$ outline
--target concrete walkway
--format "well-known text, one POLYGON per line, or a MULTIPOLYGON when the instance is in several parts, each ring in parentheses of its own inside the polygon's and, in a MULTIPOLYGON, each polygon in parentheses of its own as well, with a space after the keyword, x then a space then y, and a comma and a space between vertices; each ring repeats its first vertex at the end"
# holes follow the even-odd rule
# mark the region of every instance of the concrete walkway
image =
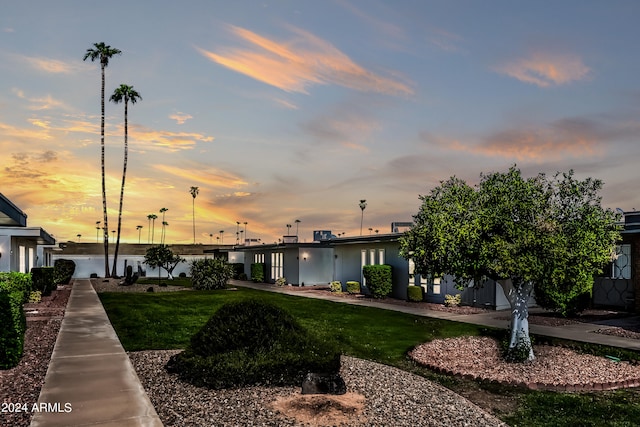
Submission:
POLYGON ((74 283, 38 402, 43 411, 33 413, 31 427, 78 426, 111 426, 115 427, 142 426, 159 426, 163 425, 141 384, 111 324, 97 295, 88 279, 76 279, 74 283))
MULTIPOLYGON (((417 305, 413 306, 398 305, 378 301, 368 298, 349 299, 327 293, 323 295, 306 291, 302 288, 284 286, 280 287, 266 284, 259 284, 243 281, 230 281, 235 286, 239 286, 291 295, 320 299, 343 303, 373 307, 401 312, 416 315, 473 324, 502 329, 507 329, 509 322, 510 311, 491 311, 478 314, 468 315, 432 310, 417 305)), ((548 326, 529 324, 530 333, 570 340, 622 348, 636 351, 640 351, 640 340, 594 333, 598 329, 626 324, 640 325, 640 316, 632 316, 627 318, 598 321, 598 323, 579 323, 563 326, 548 326)), ((529 313, 543 312, 543 310, 534 308, 529 313)))

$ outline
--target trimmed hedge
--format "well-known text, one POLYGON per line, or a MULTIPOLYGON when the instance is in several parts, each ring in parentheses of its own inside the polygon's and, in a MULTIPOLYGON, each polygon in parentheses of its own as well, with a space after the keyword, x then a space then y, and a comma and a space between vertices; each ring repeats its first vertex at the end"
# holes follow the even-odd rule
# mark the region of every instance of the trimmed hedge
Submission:
POLYGON ((372 296, 375 298, 384 298, 390 294, 392 290, 392 267, 389 265, 365 265, 363 268, 363 274, 365 278, 367 287, 371 292, 372 296))
POLYGON ((332 342, 321 341, 306 330, 286 311, 274 305, 256 300, 247 300, 224 304, 191 339, 190 345, 182 352, 172 356, 166 365, 167 371, 177 374, 179 378, 197 386, 216 389, 244 387, 250 385, 285 386, 299 386, 308 372, 327 373, 338 373, 340 368, 340 353, 332 342))
POLYGON ((205 290, 224 289, 229 281, 233 276, 233 267, 225 262, 225 260, 217 258, 206 258, 202 259, 193 260, 190 265, 190 273, 192 286, 194 290, 205 290))
POLYGON ((346 289, 349 294, 359 294, 361 291, 360 283, 357 281, 347 281, 346 284, 346 289))
POLYGON ((0 289, 0 326, 0 360, 0 369, 9 369, 14 367, 18 364, 23 353, 24 340, 24 336, 26 328, 26 320, 23 309, 22 293, 19 291, 9 292, 4 289, 0 289))
POLYGON ((57 284, 65 285, 69 283, 75 271, 76 265, 73 260, 63 259, 57 259, 54 263, 54 276, 53 278, 54 284, 59 285, 57 284))
POLYGON ((415 302, 419 302, 423 301, 424 297, 424 291, 422 287, 420 286, 416 286, 410 285, 407 289, 407 297, 408 301, 415 302))
POLYGON ((56 287, 54 279, 55 273, 55 268, 49 267, 34 267, 31 269, 31 273, 33 284, 33 290, 41 292, 42 296, 49 296, 56 287))
POLYGON ((251 279, 253 282, 260 283, 264 282, 265 278, 265 264, 263 263, 254 263, 252 264, 251 265, 251 279))
POLYGON ((31 275, 27 273, 11 272, 0 272, 0 290, 4 290, 10 294, 14 292, 20 293, 22 296, 22 303, 27 302, 30 294, 33 289, 33 284, 31 275))

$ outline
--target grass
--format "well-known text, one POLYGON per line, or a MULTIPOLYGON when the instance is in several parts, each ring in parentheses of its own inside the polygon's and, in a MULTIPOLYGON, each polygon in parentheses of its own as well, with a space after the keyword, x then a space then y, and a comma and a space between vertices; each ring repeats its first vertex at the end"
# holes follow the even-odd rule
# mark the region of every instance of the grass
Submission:
MULTIPOLYGON (((640 389, 633 389, 593 393, 561 393, 534 391, 492 384, 477 383, 434 373, 409 361, 405 353, 417 344, 434 339, 465 335, 478 335, 484 333, 482 327, 461 323, 415 316, 391 311, 279 294, 244 288, 233 290, 155 293, 104 293, 99 296, 126 351, 157 349, 180 349, 186 346, 190 338, 223 303, 251 297, 267 300, 286 309, 306 327, 322 338, 332 338, 340 344, 343 354, 387 364, 424 376, 474 400, 470 390, 491 398, 512 401, 513 405, 508 409, 497 409, 496 414, 504 421, 513 426, 601 426, 622 427, 638 425, 640 418, 640 389)), ((610 348, 589 345, 588 353, 612 354, 610 348)), ((494 409, 494 405, 484 403, 485 409, 494 409)))
POLYGON ((172 280, 168 280, 167 277, 162 277, 159 282, 158 277, 147 276, 139 278, 136 284, 149 285, 153 285, 164 284, 174 286, 180 286, 188 288, 192 287, 191 279, 188 277, 176 277, 172 280))

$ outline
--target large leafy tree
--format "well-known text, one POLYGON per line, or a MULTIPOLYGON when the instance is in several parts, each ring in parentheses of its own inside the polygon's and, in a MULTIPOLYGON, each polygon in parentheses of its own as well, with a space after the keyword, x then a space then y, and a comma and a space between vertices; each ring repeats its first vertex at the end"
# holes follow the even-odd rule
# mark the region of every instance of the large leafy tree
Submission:
POLYGON ((160 284, 160 278, 161 268, 165 269, 167 272, 169 280, 173 280, 172 272, 178 264, 185 261, 185 259, 176 254, 174 254, 168 246, 161 244, 162 245, 153 246, 147 249, 144 259, 144 263, 154 268, 158 268, 158 278, 160 284))
POLYGON ((105 278, 110 276, 109 268, 108 249, 109 247, 107 207, 106 196, 105 170, 105 143, 104 138, 105 130, 105 70, 109 63, 109 60, 115 55, 121 54, 121 51, 108 45, 103 42, 94 43, 93 48, 87 49, 83 59, 85 62, 89 58, 92 62, 99 60, 101 68, 101 164, 102 186, 102 191, 104 230, 103 240, 104 244, 105 262, 105 278))
POLYGON ((118 217, 117 236, 114 254, 112 275, 117 276, 117 262, 121 232, 121 224, 123 205, 124 192, 128 158, 128 103, 131 102, 133 104, 142 99, 139 93, 131 86, 122 83, 114 92, 110 98, 111 101, 117 104, 123 102, 124 104, 124 146, 123 169, 119 205, 118 217))
POLYGON ((401 238, 401 254, 414 260, 417 273, 437 275, 451 274, 459 286, 466 286, 473 279, 477 285, 485 278, 493 279, 500 284, 511 307, 509 350, 513 352, 527 351, 526 360, 534 359, 528 329, 528 301, 535 286, 551 309, 560 307, 563 303, 592 285, 594 276, 609 259, 619 235, 616 213, 601 207, 599 193, 603 182, 591 178, 581 181, 575 179, 572 171, 549 178, 543 174, 525 179, 515 165, 507 171, 481 175, 480 183, 474 188, 454 176, 431 191, 430 195, 420 197, 422 205, 418 214, 414 216, 414 226, 401 238))

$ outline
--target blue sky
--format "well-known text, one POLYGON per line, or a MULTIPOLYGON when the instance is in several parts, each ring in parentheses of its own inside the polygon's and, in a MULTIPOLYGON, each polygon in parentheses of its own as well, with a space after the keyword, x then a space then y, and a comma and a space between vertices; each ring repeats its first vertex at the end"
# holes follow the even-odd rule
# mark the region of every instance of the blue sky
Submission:
MULTIPOLYGON (((391 221, 408 221, 419 207, 419 196, 453 174, 475 184, 481 172, 504 170, 516 163, 526 175, 574 169, 579 178, 590 176, 604 180, 603 205, 630 210, 640 207, 637 186, 640 126, 640 58, 638 54, 640 3, 633 1, 342 1, 187 1, 181 2, 5 1, 0 16, 0 190, 29 215, 29 224, 41 226, 61 240, 95 241, 95 223, 102 220, 100 176, 100 64, 82 60, 86 50, 99 41, 123 51, 111 60, 106 73, 107 98, 120 83, 132 85, 144 99, 129 108, 129 159, 123 219, 123 240, 137 243, 136 225, 143 225, 142 242, 148 239, 148 215, 166 207, 167 242, 192 243, 192 185, 201 189, 195 203, 197 242, 208 243, 225 231, 225 243, 235 242, 236 222, 247 222, 247 236, 271 243, 287 232, 286 226, 299 218, 300 240, 311 240, 313 229, 356 235, 360 233, 359 199, 367 199, 363 228, 388 232, 391 221)), ((106 103, 107 186, 110 230, 116 226, 123 151, 123 105, 106 103)))

